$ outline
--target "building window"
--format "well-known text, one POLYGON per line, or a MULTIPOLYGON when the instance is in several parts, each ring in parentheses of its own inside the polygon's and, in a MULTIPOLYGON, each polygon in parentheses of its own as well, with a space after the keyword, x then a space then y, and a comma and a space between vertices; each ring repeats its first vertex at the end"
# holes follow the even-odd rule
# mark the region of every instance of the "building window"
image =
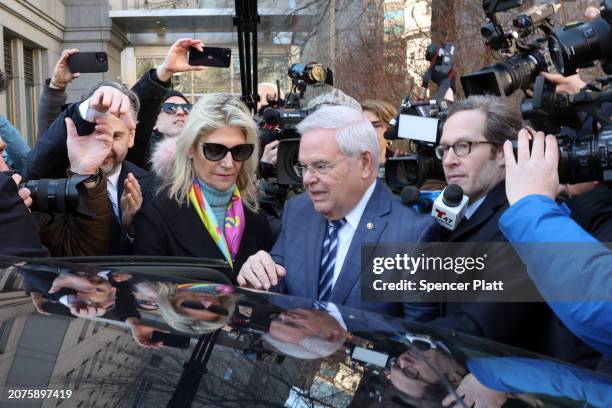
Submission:
POLYGON ((36 98, 34 87, 34 50, 31 48, 24 47, 24 68, 25 90, 25 105, 27 117, 26 124, 27 140, 34 141, 36 114, 36 108, 35 104, 36 98))
POLYGON ((7 87, 5 95, 6 99, 7 113, 7 119, 14 124, 15 122, 14 99, 14 86, 12 65, 12 54, 11 39, 5 36, 4 41, 4 69, 6 77, 7 83, 7 87))
POLYGON ((10 319, 3 322, 0 326, 0 353, 4 353, 6 349, 14 321, 14 319, 10 319))

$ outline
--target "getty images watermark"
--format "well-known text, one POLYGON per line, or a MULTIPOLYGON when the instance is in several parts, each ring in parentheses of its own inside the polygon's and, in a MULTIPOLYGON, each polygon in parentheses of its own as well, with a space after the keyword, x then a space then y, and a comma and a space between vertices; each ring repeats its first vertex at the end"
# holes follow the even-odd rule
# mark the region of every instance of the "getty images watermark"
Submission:
POLYGON ((363 245, 361 250, 362 280, 362 296, 365 301, 406 302, 454 302, 493 301, 524 302, 543 301, 528 275, 520 259, 509 243, 411 243, 403 244, 363 245))

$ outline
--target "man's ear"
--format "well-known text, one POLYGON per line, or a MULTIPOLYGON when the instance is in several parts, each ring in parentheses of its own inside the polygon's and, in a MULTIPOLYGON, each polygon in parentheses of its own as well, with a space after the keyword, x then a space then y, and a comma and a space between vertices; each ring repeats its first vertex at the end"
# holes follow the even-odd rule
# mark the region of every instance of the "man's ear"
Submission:
POLYGON ((135 139, 135 130, 130 130, 129 133, 128 148, 129 148, 133 147, 135 139))
POLYGON ((360 167, 359 167, 362 179, 367 179, 371 176, 372 172, 377 172, 374 163, 375 163, 373 155, 370 151, 361 152, 357 158, 360 167))

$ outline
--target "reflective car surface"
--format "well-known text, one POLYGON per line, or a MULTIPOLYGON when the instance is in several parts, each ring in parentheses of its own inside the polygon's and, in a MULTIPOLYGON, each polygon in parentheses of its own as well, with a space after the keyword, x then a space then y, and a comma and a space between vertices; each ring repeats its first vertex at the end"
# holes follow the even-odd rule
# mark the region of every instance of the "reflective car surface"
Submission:
POLYGON ((154 266, 132 262, 125 268, 0 257, 0 380, 3 388, 0 406, 65 407, 319 407, 431 407, 448 406, 561 407, 612 406, 612 376, 580 368, 484 340, 376 314, 311 300, 236 288, 224 281, 222 274, 203 266, 176 266, 177 274, 170 263, 154 266), (150 268, 155 273, 137 272, 150 268))

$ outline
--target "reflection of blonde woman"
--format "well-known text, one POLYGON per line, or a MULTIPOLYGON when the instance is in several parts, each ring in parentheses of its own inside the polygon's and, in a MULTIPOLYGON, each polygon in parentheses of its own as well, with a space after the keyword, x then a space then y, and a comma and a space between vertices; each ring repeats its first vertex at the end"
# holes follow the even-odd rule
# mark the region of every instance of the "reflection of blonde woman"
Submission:
POLYGON ((212 332, 223 327, 231 317, 235 309, 238 298, 232 286, 216 284, 202 283, 185 284, 159 283, 157 293, 157 302, 161 315, 168 324, 175 329, 183 332, 198 335, 212 332))

